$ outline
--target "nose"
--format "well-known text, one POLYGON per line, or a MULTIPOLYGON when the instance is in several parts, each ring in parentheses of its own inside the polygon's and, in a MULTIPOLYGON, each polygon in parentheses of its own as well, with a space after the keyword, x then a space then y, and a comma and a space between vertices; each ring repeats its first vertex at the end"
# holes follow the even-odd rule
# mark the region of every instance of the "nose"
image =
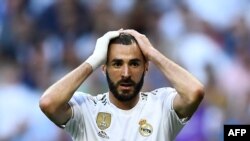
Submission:
POLYGON ((131 76, 129 66, 128 65, 124 65, 122 69, 122 76, 123 78, 127 78, 131 76))

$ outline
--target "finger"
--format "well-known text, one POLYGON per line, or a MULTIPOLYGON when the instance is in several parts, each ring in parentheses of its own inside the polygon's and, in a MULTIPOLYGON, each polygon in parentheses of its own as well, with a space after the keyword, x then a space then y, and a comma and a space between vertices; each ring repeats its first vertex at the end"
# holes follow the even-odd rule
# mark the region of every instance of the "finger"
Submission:
POLYGON ((111 39, 119 36, 120 34, 120 32, 118 31, 111 31, 107 32, 104 36, 108 38, 109 39, 111 39))
POLYGON ((143 35, 141 34, 135 30, 131 29, 125 29, 127 30, 123 30, 122 32, 130 34, 134 36, 136 36, 143 35))

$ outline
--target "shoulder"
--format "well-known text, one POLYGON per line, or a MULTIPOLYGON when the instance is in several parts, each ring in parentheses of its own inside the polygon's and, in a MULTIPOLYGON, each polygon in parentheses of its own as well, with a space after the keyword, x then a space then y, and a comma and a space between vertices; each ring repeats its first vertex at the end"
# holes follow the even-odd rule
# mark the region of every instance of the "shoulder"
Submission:
POLYGON ((141 96, 142 100, 146 100, 147 101, 149 99, 155 101, 166 101, 166 100, 168 101, 169 99, 173 99, 177 93, 177 92, 174 88, 170 87, 161 87, 163 88, 159 88, 148 92, 141 92, 141 96))
POLYGON ((173 94, 176 94, 177 92, 174 88, 170 87, 161 87, 163 88, 159 88, 151 91, 150 92, 146 92, 146 93, 156 97, 166 97, 173 94))
POLYGON ((81 91, 76 91, 71 99, 71 101, 75 103, 80 104, 84 102, 90 97, 91 97, 91 95, 87 93, 79 92, 81 91))
POLYGON ((107 103, 107 95, 106 93, 102 94, 97 94, 99 95, 94 96, 90 94, 77 91, 78 92, 75 92, 71 100, 72 101, 75 103, 78 103, 76 104, 81 105, 83 103, 89 103, 95 105, 98 103, 107 103))
POLYGON ((167 93, 171 93, 176 91, 174 88, 170 87, 161 87, 163 88, 158 88, 154 90, 151 91, 151 93, 158 94, 167 93))

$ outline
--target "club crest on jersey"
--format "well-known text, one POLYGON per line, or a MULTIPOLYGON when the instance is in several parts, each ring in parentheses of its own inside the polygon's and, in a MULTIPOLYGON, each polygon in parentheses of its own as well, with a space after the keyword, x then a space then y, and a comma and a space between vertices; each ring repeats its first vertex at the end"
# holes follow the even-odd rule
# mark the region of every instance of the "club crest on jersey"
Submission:
POLYGON ((104 130, 106 129, 110 126, 111 122, 111 114, 109 113, 103 112, 99 112, 96 119, 96 122, 99 129, 104 130))
POLYGON ((147 137, 151 135, 153 131, 153 127, 148 123, 147 122, 145 119, 141 119, 139 122, 140 127, 139 125, 139 131, 142 136, 147 137))

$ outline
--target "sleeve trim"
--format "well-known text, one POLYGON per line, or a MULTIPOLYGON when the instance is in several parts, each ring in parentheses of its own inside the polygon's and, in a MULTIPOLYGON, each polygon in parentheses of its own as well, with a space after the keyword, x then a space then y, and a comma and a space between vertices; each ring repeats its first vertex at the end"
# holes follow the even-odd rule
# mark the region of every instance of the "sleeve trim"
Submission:
POLYGON ((74 112, 73 103, 72 103, 69 101, 68 103, 71 109, 72 113, 71 112, 71 116, 64 124, 60 125, 56 125, 58 126, 63 129, 64 129, 69 121, 74 118, 74 112))
POLYGON ((173 98, 171 100, 171 111, 173 111, 178 120, 181 124, 185 124, 189 121, 189 117, 179 118, 179 117, 173 107, 174 100, 177 94, 177 92, 175 92, 173 98))

